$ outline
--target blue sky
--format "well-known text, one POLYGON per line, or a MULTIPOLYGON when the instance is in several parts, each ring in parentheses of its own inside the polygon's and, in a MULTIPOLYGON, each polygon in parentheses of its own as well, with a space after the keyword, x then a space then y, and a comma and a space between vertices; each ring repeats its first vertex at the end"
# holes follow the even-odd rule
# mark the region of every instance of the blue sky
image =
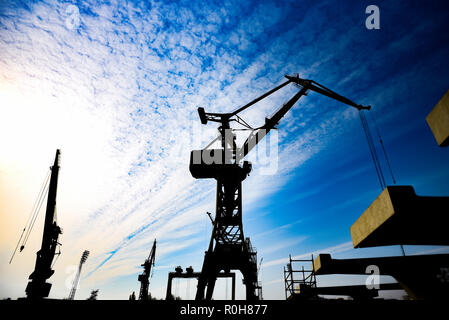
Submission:
MULTIPOLYGON (((58 198, 58 217, 63 228, 63 253, 54 270, 52 297, 66 297, 70 290, 70 267, 77 264, 84 248, 92 251, 85 267, 78 298, 87 297, 90 289, 100 289, 99 299, 126 299, 131 292, 138 290, 137 276, 155 237, 158 241, 156 265, 150 289, 156 297, 164 297, 168 271, 179 265, 200 270, 212 228, 205 211, 214 212, 215 185, 213 181, 193 180, 188 171, 189 150, 205 147, 216 134, 214 125, 201 126, 196 112, 198 105, 213 113, 233 110, 282 82, 284 74, 295 74, 315 80, 361 104, 373 106, 368 115, 371 125, 375 118, 389 156, 397 184, 414 186, 418 195, 449 195, 449 150, 438 147, 424 119, 449 87, 449 5, 444 1, 226 1, 213 2, 175 1, 2 1, 0 5, 0 141, 1 207, 2 223, 0 295, 16 297, 23 295, 27 276, 31 273, 40 235, 35 231, 35 241, 9 266, 7 262, 56 148, 62 148, 62 167, 58 198), (372 3, 380 8, 380 30, 367 30, 365 8, 372 3)), ((379 194, 380 189, 357 111, 314 92, 298 102, 267 140, 278 141, 277 171, 267 176, 257 167, 243 185, 244 231, 263 258, 261 276, 265 298, 283 299, 282 269, 289 255, 309 257, 311 253, 330 252, 336 257, 400 255, 400 248, 352 249, 349 227, 379 194)), ((251 125, 257 126, 297 91, 292 85, 242 114, 251 125)), ((192 298, 195 285, 185 282, 177 283, 179 294, 192 298)), ((218 284, 216 298, 225 298, 226 281, 218 284)), ((408 253, 447 249, 405 247, 408 253)), ((393 183, 384 165, 387 184, 393 183)), ((321 283, 328 284, 339 280, 325 278, 321 283)), ((243 298, 241 285, 236 296, 243 298)))

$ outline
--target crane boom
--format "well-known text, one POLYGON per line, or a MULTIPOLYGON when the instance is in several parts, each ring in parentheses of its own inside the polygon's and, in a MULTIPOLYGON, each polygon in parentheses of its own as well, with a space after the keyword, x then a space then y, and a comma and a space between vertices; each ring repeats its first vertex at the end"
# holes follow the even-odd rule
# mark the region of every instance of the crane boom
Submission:
MULTIPOLYGON (((313 80, 303 79, 298 76, 293 76, 285 75, 286 81, 241 107, 230 113, 209 113, 205 112, 204 108, 200 107, 198 109, 199 116, 202 124, 207 124, 208 121, 218 122, 222 124, 219 129, 222 138, 223 158, 228 157, 227 144, 231 145, 232 152, 234 155, 235 163, 238 164, 280 121, 285 115, 302 96, 306 95, 309 90, 316 92, 340 102, 353 107, 360 111, 363 110, 368 110, 372 107, 358 104, 320 84, 313 80), (270 118, 265 118, 265 124, 255 130, 254 128, 240 149, 226 136, 226 130, 230 129, 229 123, 234 120, 239 122, 239 119, 236 120, 231 117, 237 116, 241 112, 284 87, 293 82, 302 88, 270 118)), ((192 154, 192 159, 197 159, 203 157, 200 154, 196 155, 192 154)), ((227 163, 226 159, 223 163, 227 163)), ((199 153, 199 150, 194 152, 199 153)))
POLYGON ((74 299, 78 285, 81 272, 82 268, 82 266, 86 261, 88 257, 90 252, 87 250, 85 250, 82 255, 80 261, 77 273, 74 280, 68 299, 69 300, 74 300, 74 299))
POLYGON ((237 150, 236 157, 236 164, 245 157, 278 123, 282 118, 301 97, 307 93, 307 89, 303 87, 298 93, 285 104, 275 113, 271 119, 266 118, 265 125, 258 129, 252 131, 244 143, 242 147, 237 150))
POLYGON ((208 119, 210 121, 220 122, 224 119, 229 119, 234 116, 263 99, 284 87, 293 81, 289 79, 289 80, 269 91, 255 99, 231 113, 206 113, 202 107, 198 108, 199 115, 201 120, 202 124, 207 124, 208 119))
POLYGON ((299 85, 306 88, 341 102, 356 108, 360 111, 365 109, 370 110, 372 106, 365 106, 357 104, 349 99, 336 93, 328 88, 320 84, 313 80, 310 80, 299 78, 299 76, 293 77, 294 76, 285 75, 286 78, 299 85))

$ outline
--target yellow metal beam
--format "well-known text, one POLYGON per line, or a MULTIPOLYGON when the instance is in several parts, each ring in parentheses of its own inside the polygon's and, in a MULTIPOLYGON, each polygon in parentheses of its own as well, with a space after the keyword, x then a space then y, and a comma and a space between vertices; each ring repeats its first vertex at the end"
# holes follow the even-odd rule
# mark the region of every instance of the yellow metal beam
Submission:
POLYGON ((449 245, 449 234, 446 229, 449 224, 449 197, 429 197, 417 196, 412 186, 388 186, 355 222, 350 228, 351 235, 354 248, 394 245, 449 245))
POLYGON ((445 147, 449 145, 449 89, 426 118, 426 120, 437 142, 440 147, 445 147))

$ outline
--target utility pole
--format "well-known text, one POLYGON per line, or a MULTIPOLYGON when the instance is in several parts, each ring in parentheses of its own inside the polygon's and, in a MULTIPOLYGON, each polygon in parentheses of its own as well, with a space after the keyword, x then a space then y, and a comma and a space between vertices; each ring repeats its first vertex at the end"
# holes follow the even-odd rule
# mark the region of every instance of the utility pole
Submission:
POLYGON ((153 267, 155 262, 156 244, 156 239, 155 239, 150 253, 149 256, 141 266, 145 268, 144 269, 143 273, 138 276, 138 281, 141 282, 141 286, 139 294, 139 300, 148 300, 149 294, 148 295, 149 283, 149 278, 151 273, 152 265, 153 267))

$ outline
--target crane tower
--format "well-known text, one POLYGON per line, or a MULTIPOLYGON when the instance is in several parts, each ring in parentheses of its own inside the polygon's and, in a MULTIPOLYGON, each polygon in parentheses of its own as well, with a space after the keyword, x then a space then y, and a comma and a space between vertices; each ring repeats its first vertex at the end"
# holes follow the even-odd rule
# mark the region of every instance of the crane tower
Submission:
POLYGON ((155 263, 156 243, 156 239, 155 239, 151 250, 149 256, 141 266, 144 267, 144 271, 138 276, 138 280, 141 284, 139 296, 139 300, 148 300, 149 294, 148 295, 149 283, 149 279, 151 274, 151 270, 155 263))

